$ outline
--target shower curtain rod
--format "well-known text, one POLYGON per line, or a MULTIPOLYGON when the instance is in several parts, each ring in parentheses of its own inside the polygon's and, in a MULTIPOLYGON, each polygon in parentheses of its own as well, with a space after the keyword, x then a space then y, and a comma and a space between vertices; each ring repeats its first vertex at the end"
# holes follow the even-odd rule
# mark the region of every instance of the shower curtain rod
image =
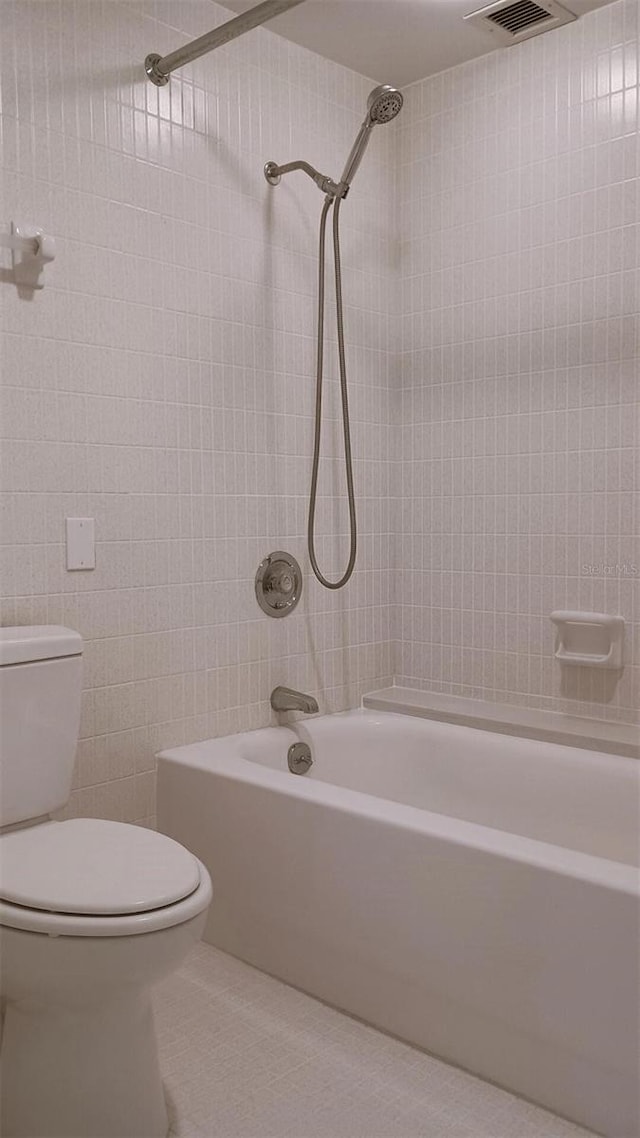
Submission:
POLYGON ((168 83, 171 72, 185 64, 232 40, 237 37, 305 1, 303 0, 265 0, 263 2, 164 57, 156 53, 150 53, 145 60, 145 70, 148 78, 159 87, 168 83))

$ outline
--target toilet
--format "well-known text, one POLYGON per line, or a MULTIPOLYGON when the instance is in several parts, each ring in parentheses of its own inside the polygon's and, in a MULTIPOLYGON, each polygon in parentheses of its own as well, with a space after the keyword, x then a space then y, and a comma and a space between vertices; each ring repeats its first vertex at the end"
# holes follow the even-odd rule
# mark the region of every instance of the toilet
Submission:
POLYGON ((51 820, 50 815, 69 799, 80 716, 83 641, 78 632, 55 626, 0 628, 0 1005, 3 1014, 0 1065, 2 1092, 0 1133, 9 1138, 165 1138, 169 1125, 158 1060, 150 996, 152 985, 175 970, 202 933, 212 894, 210 876, 202 863, 178 843, 160 833, 132 825, 94 819, 51 820))

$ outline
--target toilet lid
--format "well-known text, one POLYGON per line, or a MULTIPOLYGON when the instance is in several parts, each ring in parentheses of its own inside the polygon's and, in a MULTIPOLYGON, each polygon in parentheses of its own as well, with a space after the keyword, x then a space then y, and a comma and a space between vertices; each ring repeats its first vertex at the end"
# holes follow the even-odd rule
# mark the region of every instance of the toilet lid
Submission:
POLYGON ((74 819, 69 821, 45 823, 2 835, 0 854, 0 897, 10 903, 38 910, 91 915, 122 915, 154 910, 181 900, 195 891, 200 883, 200 874, 197 861, 184 847, 165 835, 138 826, 94 819, 74 819))

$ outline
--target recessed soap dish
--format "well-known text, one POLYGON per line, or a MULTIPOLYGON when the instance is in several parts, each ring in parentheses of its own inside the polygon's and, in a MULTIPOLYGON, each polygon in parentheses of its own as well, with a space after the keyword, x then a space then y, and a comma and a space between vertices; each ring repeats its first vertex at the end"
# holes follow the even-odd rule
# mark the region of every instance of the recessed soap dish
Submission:
POLYGON ((550 618, 556 626, 557 633, 555 651, 555 658, 564 664, 616 669, 623 667, 623 646, 625 622, 623 616, 600 613, 573 611, 554 611, 550 618))

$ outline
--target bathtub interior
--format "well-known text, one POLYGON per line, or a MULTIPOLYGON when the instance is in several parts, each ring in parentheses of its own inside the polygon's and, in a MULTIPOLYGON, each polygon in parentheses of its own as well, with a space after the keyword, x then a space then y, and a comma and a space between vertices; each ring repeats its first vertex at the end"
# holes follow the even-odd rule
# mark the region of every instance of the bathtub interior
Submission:
POLYGON ((236 754, 245 761, 286 775, 293 794, 301 776, 288 774, 287 751, 292 742, 303 740, 310 745, 315 762, 303 779, 349 790, 630 865, 640 864, 640 764, 631 758, 384 712, 363 709, 235 736, 236 754))

